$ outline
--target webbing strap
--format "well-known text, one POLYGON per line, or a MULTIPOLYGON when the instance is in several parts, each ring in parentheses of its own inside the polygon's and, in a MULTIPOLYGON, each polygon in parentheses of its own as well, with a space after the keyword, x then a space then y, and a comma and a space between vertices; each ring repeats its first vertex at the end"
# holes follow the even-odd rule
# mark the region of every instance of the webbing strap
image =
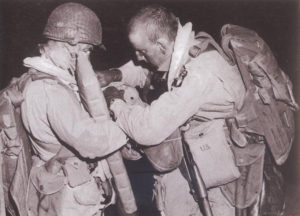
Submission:
POLYGON ((43 73, 31 68, 28 72, 23 74, 21 77, 17 78, 13 78, 8 87, 2 91, 1 90, 0 94, 4 91, 9 98, 14 107, 19 107, 23 101, 24 99, 22 93, 28 84, 32 82, 32 81, 46 79, 57 80, 60 84, 65 86, 63 83, 59 82, 59 81, 56 77, 43 73))
POLYGON ((189 52, 190 56, 195 57, 196 57, 202 53, 211 49, 216 49, 221 56, 231 65, 234 65, 234 63, 226 54, 223 50, 218 44, 212 37, 212 36, 205 32, 199 32, 195 37, 195 39, 199 41, 199 44, 196 45, 190 48, 189 52))

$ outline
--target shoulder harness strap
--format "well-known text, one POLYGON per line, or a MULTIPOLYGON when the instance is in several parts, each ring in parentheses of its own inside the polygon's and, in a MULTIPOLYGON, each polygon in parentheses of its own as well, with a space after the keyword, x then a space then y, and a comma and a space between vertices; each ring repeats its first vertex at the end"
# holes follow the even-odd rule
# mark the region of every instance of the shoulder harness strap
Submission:
POLYGON ((199 32, 195 37, 195 39, 199 41, 199 43, 190 48, 189 53, 190 56, 194 58, 200 55, 201 53, 212 50, 217 50, 220 54, 229 64, 234 65, 235 63, 227 56, 223 50, 218 44, 212 37, 212 36, 205 32, 199 32))

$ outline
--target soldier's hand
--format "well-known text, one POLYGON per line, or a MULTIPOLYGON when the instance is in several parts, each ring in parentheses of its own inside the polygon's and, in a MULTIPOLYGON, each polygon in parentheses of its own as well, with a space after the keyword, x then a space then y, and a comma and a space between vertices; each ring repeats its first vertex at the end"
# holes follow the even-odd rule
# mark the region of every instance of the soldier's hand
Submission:
POLYGON ((109 69, 111 70, 96 71, 96 74, 101 87, 104 87, 108 85, 112 82, 122 81, 122 75, 120 70, 118 69, 109 69))
POLYGON ((123 90, 119 90, 115 87, 111 86, 107 88, 103 91, 108 107, 110 107, 111 103, 116 99, 119 99, 124 100, 124 92, 123 90))

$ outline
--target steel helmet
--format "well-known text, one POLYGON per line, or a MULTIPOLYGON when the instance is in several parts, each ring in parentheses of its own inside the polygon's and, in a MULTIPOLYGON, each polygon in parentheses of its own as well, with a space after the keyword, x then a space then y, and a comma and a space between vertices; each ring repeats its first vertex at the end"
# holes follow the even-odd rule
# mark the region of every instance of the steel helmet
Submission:
POLYGON ((94 12, 90 9, 78 3, 66 3, 59 6, 53 10, 49 17, 43 33, 43 35, 47 38, 55 40, 67 42, 74 45, 78 43, 85 43, 95 45, 100 45, 102 42, 102 29, 100 20, 94 12))

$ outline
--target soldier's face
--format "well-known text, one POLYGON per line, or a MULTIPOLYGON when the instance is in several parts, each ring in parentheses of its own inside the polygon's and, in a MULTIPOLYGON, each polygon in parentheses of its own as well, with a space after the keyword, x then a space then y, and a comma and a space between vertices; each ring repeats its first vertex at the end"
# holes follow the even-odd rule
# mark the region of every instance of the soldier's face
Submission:
POLYGON ((44 54, 46 55, 46 57, 50 59, 53 63, 53 64, 62 69, 66 71, 74 71, 74 65, 72 62, 72 57, 68 47, 68 44, 64 42, 50 40, 48 43, 48 47, 47 45, 45 49, 46 50, 44 54))
POLYGON ((162 71, 167 71, 169 68, 170 58, 171 60, 170 54, 169 56, 163 48, 162 50, 161 44, 150 41, 146 33, 145 28, 138 28, 140 29, 135 28, 137 29, 129 33, 129 39, 132 45, 135 50, 135 54, 138 61, 143 61, 149 64, 156 69, 162 71))
POLYGON ((76 69, 77 56, 79 52, 84 52, 86 54, 90 55, 91 50, 92 52, 93 47, 92 45, 80 43, 75 45, 71 45, 66 43, 65 44, 67 51, 68 49, 69 55, 65 57, 67 57, 69 62, 69 71, 73 74, 76 69))
POLYGON ((54 65, 74 75, 75 69, 76 71, 77 56, 79 52, 84 52, 84 53, 89 55, 93 47, 92 45, 79 43, 79 44, 74 45, 64 42, 50 40, 44 50, 42 54, 44 55, 52 61, 54 65))

